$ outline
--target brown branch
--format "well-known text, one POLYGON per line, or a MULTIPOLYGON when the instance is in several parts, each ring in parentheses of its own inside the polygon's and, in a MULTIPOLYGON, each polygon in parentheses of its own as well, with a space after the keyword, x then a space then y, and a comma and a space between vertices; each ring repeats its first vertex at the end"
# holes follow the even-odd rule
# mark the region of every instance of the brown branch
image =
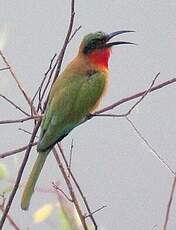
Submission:
POLYGON ((40 115, 37 116, 32 116, 20 119, 10 120, 6 120, 0 121, 0 124, 5 124, 18 123, 22 123, 26 121, 32 120, 36 120, 37 121, 43 117, 40 115))
POLYGON ((21 108, 21 107, 16 104, 5 96, 1 94, 0 93, 0 97, 1 97, 14 107, 20 111, 24 114, 28 116, 30 116, 30 114, 29 114, 22 109, 21 108))
POLYGON ((53 182, 52 181, 53 188, 54 188, 56 192, 58 192, 62 193, 62 194, 69 202, 73 202, 73 200, 61 189, 53 182))
MULTIPOLYGON (((73 149, 74 145, 73 144, 73 140, 72 138, 71 144, 69 158, 69 162, 68 166, 70 169, 71 170, 72 161, 73 149)), ((68 172, 68 176, 71 176, 69 174, 68 172)))
POLYGON ((71 183, 63 166, 58 154, 57 153, 57 152, 54 147, 53 150, 53 151, 56 161, 57 162, 63 176, 67 185, 69 192, 76 209, 80 219, 83 227, 84 227, 85 230, 89 230, 88 229, 85 219, 84 215, 83 215, 81 210, 77 199, 73 189, 71 183))
POLYGON ((7 59, 4 55, 0 49, 0 56, 1 56, 3 60, 10 72, 12 77, 14 78, 15 82, 16 82, 19 89, 23 95, 26 100, 28 104, 31 108, 33 111, 34 112, 35 112, 35 108, 33 107, 30 99, 21 85, 21 84, 17 78, 12 68, 7 60, 7 59))
POLYGON ((57 54, 54 54, 54 55, 51 60, 48 68, 44 75, 44 77, 41 82, 41 83, 38 88, 32 99, 32 104, 35 99, 38 93, 39 93, 39 100, 40 102, 40 98, 41 90, 45 81, 47 77, 49 72, 50 72, 52 68, 53 62, 57 54))
MULTIPOLYGON (((9 199, 6 206, 0 221, 0 228, 1 230, 3 226, 8 213, 14 198, 19 186, 23 172, 27 162, 32 146, 33 143, 36 135, 41 123, 41 119, 40 119, 34 128, 33 133, 30 140, 29 145, 26 150, 25 156, 22 163, 18 173, 14 187, 9 197, 9 199)), ((65 39, 64 44, 58 57, 56 65, 53 67, 53 71, 56 69, 54 80, 55 81, 59 73, 64 55, 65 51, 67 47, 68 41, 72 31, 73 24, 75 12, 74 9, 74 0, 71 0, 71 13, 70 22, 67 34, 65 39)), ((33 109, 32 109, 35 113, 35 110, 34 105, 33 107, 31 101, 28 97, 23 89, 20 84, 7 61, 1 51, 0 50, 0 55, 1 55, 3 59, 10 71, 17 83, 19 88, 28 102, 28 103, 33 109)), ((47 99, 44 105, 44 110, 45 110, 47 102, 47 99)))
MULTIPOLYGON (((144 95, 145 94, 147 90, 145 90, 141 92, 135 94, 122 99, 102 109, 98 111, 91 115, 94 115, 92 116, 99 114, 100 114, 113 109, 118 106, 124 103, 135 99, 144 95)), ((176 82, 176 78, 173 78, 169 80, 157 85, 157 86, 151 88, 150 92, 148 93, 150 93, 157 90, 174 83, 176 82)))
POLYGON ((9 197, 9 199, 5 208, 3 214, 1 218, 0 224, 0 228, 1 230, 3 226, 8 213, 14 198, 19 186, 23 172, 27 162, 32 146, 33 143, 38 130, 41 122, 39 121, 34 128, 33 132, 33 136, 32 134, 29 144, 29 145, 26 151, 25 156, 18 172, 18 173, 15 184, 11 193, 9 197))
POLYGON ((165 219, 164 223, 163 230, 167 230, 167 226, 169 218, 170 210, 171 210, 171 206, 173 199, 174 194, 176 185, 176 176, 175 176, 173 181, 172 188, 170 194, 170 195, 167 207, 165 219))
MULTIPOLYGON (((9 214, 7 214, 7 218, 12 227, 16 230, 20 230, 20 229, 12 218, 9 214)), ((0 205, 0 209, 3 213, 4 211, 3 205, 0 205)))
MULTIPOLYGON (((25 129, 21 128, 18 129, 18 130, 30 135, 32 135, 32 132, 29 131, 25 129)), ((36 134, 36 138, 40 138, 37 136, 36 134)))
POLYGON ((91 219, 93 224, 94 224, 95 229, 97 229, 98 228, 95 220, 93 216, 88 203, 85 196, 82 191, 77 181, 70 168, 69 169, 69 165, 67 161, 62 148, 60 144, 57 144, 57 145, 59 149, 61 154, 66 166, 70 176, 71 176, 72 179, 82 198, 87 210, 89 215, 91 219))
POLYGON ((79 27, 75 29, 73 33, 71 35, 68 41, 68 43, 72 40, 75 35, 82 27, 81 24, 79 27))
POLYGON ((149 85, 151 86, 149 87, 138 101, 125 113, 123 114, 103 114, 105 113, 101 114, 95 114, 97 113, 89 115, 91 119, 91 116, 95 116, 106 117, 126 117, 130 115, 131 113, 136 107, 148 94, 151 90, 155 82, 160 74, 159 72, 152 81, 153 82, 149 85))
POLYGON ((5 68, 0 68, 0 71, 8 70, 10 68, 8 67, 3 67, 5 68))
MULTIPOLYGON (((47 89, 51 80, 51 78, 55 70, 55 73, 53 81, 50 88, 50 90, 52 86, 55 81, 59 75, 63 59, 67 46, 69 42, 73 27, 74 18, 75 14, 75 10, 74 7, 75 1, 73 0, 71 0, 71 5, 70 20, 66 36, 61 50, 56 61, 55 66, 54 64, 52 71, 51 69, 50 75, 48 79, 47 85, 46 86, 41 97, 40 102, 40 104, 43 99, 47 89)), ((45 103, 44 103, 46 107, 46 105, 48 100, 48 96, 45 103)), ((75 35, 78 30, 77 30, 74 35, 75 35)))
POLYGON ((63 46, 57 60, 57 65, 54 78, 53 83, 56 80, 60 72, 60 70, 62 63, 63 59, 67 46, 69 42, 70 37, 72 32, 74 19, 75 15, 75 0, 71 0, 71 5, 70 16, 70 20, 68 29, 64 42, 63 46))
MULTIPOLYGON (((3 158, 13 155, 17 153, 25 151, 29 146, 29 145, 30 144, 26 145, 20 148, 13 150, 5 152, 0 154, 0 159, 3 158)), ((36 143, 38 142, 35 142, 31 144, 32 146, 32 147, 38 144, 36 143)))
MULTIPOLYGON (((91 215, 92 215, 98 212, 107 207, 108 206, 104 205, 103 206, 97 209, 91 213, 91 215)), ((90 214, 84 216, 86 217, 84 218, 86 218, 90 217, 90 214)))

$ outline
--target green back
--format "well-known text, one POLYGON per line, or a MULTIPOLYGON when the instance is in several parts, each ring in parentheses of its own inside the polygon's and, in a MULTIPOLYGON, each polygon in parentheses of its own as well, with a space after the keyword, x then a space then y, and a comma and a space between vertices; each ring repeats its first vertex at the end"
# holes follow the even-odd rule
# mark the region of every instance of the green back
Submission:
POLYGON ((38 146, 38 151, 45 151, 53 146, 56 142, 61 140, 65 136, 85 118, 89 113, 95 105, 101 96, 103 92, 106 81, 106 75, 100 72, 96 72, 90 76, 78 76, 66 74, 60 76, 56 81, 53 86, 51 91, 49 100, 45 114, 42 122, 40 140, 38 146))

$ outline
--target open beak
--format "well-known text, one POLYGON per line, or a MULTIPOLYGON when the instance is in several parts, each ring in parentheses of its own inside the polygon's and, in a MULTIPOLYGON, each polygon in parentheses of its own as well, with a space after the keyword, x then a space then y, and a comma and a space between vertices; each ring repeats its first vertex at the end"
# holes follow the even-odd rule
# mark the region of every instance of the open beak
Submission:
POLYGON ((122 41, 113 42, 109 42, 109 40, 116 36, 124 33, 134 32, 136 31, 126 30, 123 30, 119 31, 113 32, 109 34, 108 34, 106 38, 106 42, 105 47, 109 48, 115 45, 127 44, 131 44, 136 45, 135 43, 122 41))

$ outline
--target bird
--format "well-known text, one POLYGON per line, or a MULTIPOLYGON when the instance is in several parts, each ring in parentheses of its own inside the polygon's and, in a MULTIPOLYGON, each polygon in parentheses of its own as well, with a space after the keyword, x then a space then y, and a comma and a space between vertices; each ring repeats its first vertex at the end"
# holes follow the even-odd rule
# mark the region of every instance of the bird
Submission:
POLYGON ((49 97, 44 115, 42 119, 41 128, 37 149, 38 155, 28 179, 24 189, 21 201, 21 208, 26 211, 29 207, 32 195, 34 191, 36 183, 49 153, 55 144, 59 142, 71 132, 76 127, 85 120, 88 115, 95 111, 106 91, 108 83, 108 63, 112 47, 117 45, 128 44, 135 44, 131 42, 119 41, 111 41, 111 39, 118 35, 135 31, 129 30, 122 30, 109 33, 110 34, 100 31, 90 33, 84 36, 79 48, 77 56, 68 64, 63 72, 58 76, 51 89, 49 95, 49 97))

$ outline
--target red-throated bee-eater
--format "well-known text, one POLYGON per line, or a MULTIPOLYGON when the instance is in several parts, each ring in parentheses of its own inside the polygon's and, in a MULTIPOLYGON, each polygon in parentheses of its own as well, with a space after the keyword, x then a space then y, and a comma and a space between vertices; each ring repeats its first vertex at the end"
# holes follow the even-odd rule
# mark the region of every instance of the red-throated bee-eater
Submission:
POLYGON ((64 138, 70 131, 81 123, 86 117, 88 115, 96 109, 106 89, 108 78, 108 62, 110 55, 112 46, 124 44, 132 44, 134 43, 120 41, 110 42, 110 39, 118 35, 129 32, 134 32, 127 30, 121 30, 123 31, 118 31, 108 34, 101 32, 90 33, 84 37, 81 43, 78 54, 60 75, 55 82, 52 87, 44 116, 42 121, 40 139, 37 148, 38 156, 27 182, 22 196, 21 207, 23 210, 27 210, 38 178, 47 157, 53 146, 64 138))

